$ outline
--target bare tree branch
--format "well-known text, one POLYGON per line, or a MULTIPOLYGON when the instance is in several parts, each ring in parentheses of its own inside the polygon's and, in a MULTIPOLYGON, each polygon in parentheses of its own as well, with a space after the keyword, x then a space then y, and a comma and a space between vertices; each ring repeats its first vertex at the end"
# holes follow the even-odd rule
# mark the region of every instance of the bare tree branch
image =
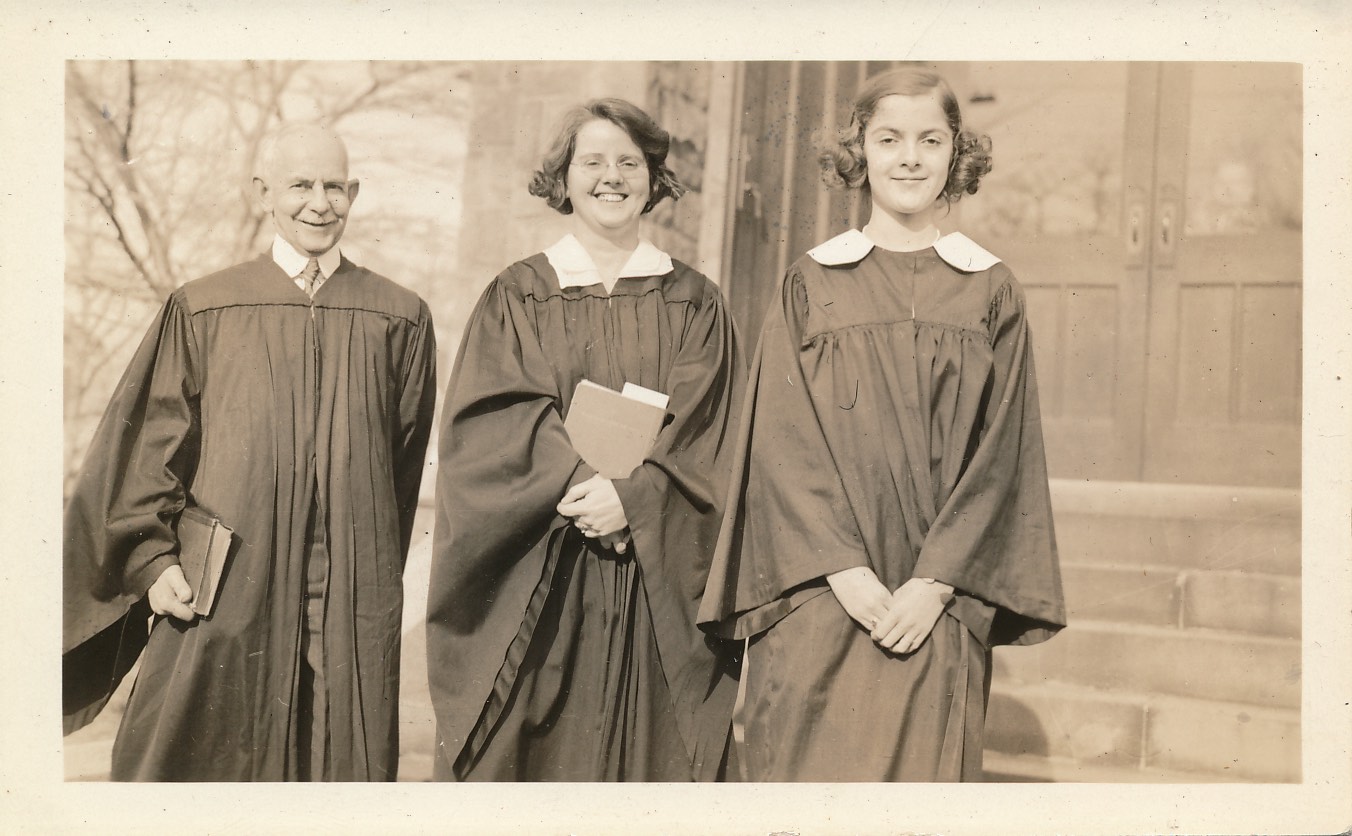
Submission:
POLYGON ((124 130, 122 134, 121 155, 124 164, 131 161, 130 146, 136 108, 136 70, 134 61, 128 59, 127 64, 128 92, 127 97, 127 106, 124 130))
MULTIPOLYGON (((388 131, 394 142, 380 150, 380 168, 444 192, 456 189, 459 155, 444 138, 466 119, 462 66, 444 63, 169 62, 73 61, 66 66, 66 140, 66 440, 68 476, 73 477, 92 429, 116 381, 108 372, 126 362, 152 308, 184 278, 248 258, 270 222, 246 193, 263 138, 289 116, 321 116, 364 132, 388 131), (357 117, 385 113, 384 122, 357 117)), ((351 241, 366 241, 377 264, 386 264, 426 295, 444 269, 434 267, 446 258, 445 219, 399 205, 363 222, 351 241)), ((427 205, 429 194, 413 203, 427 205)))

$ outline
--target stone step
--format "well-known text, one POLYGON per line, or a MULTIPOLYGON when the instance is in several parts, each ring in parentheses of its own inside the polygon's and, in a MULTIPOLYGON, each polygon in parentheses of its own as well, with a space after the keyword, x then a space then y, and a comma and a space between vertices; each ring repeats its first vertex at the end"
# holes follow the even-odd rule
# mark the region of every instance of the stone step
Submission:
POLYGON ((1301 581, 1299 577, 1272 575, 1255 572, 1185 572, 1182 577, 1181 628, 1194 627, 1265 634, 1276 637, 1299 639, 1301 635, 1301 581))
POLYGON ((1070 621, 1089 619, 1181 628, 1194 627, 1215 629, 1297 639, 1301 635, 1300 578, 1253 572, 1190 570, 1180 571, 1173 567, 1146 564, 1129 567, 1068 563, 1061 566, 1070 621))
MULTIPOLYGON (((1301 773, 1301 731, 1299 710, 1263 708, 1246 704, 1124 691, 1109 692, 1059 683, 1018 685, 999 680, 993 682, 986 731, 986 753, 996 752, 1030 762, 1041 759, 1091 769, 1119 771, 1140 776, 1179 773, 1209 775, 1214 780, 1278 782, 1299 782, 1301 773)), ((1144 776, 1131 780, 1153 780, 1144 776)))
POLYGON ((1069 759, 1011 755, 988 750, 983 754, 985 782, 1052 783, 1097 783, 1130 784, 1153 783, 1188 784, 1230 782, 1232 778, 1204 773, 1189 773, 1147 768, 1111 767, 1080 763, 1069 759))
POLYGON ((1079 619, 1049 641, 1035 646, 998 648, 994 654, 994 675, 1002 682, 1027 685, 1059 682, 1111 691, 1116 689, 1281 708, 1299 708, 1301 696, 1301 646, 1298 640, 1194 628, 1182 629, 1079 619))
POLYGON ((1052 497, 1058 544, 1063 563, 1126 567, 1142 565, 1227 571, 1249 571, 1297 577, 1300 573, 1300 499, 1299 490, 1052 479, 1052 497))

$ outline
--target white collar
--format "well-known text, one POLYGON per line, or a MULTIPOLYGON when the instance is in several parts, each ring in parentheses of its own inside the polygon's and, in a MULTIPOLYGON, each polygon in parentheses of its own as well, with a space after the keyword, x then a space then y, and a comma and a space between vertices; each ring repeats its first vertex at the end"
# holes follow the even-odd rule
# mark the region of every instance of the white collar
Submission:
MULTIPOLYGON (((274 261, 289 277, 294 278, 302 273, 311 257, 298 251, 280 236, 276 234, 272 245, 271 254, 274 261)), ((336 245, 317 257, 322 276, 326 279, 332 276, 341 263, 340 248, 336 245)))
MULTIPOLYGON (((963 272, 975 272, 987 269, 1000 262, 999 258, 989 252, 961 233, 954 232, 937 239, 933 246, 937 254, 952 267, 963 272)), ((859 230, 851 229, 819 245, 808 252, 809 256, 819 263, 828 266, 837 266, 861 261, 876 245, 866 234, 859 230)))
MULTIPOLYGON (((561 288, 582 287, 594 284, 606 284, 600 276, 593 260, 582 244, 573 234, 569 233, 546 250, 544 254, 557 275, 561 288)), ((673 270, 673 264, 670 256, 645 239, 641 240, 615 279, 648 277, 664 275, 673 270)), ((613 288, 613 283, 605 286, 608 292, 613 288)))

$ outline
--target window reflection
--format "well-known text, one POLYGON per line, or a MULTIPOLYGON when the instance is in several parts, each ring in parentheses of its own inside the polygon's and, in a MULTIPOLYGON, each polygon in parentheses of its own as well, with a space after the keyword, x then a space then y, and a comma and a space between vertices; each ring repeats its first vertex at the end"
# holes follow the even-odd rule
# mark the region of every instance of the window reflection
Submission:
POLYGON ((1299 230, 1302 224, 1301 166, 1302 162, 1300 66, 1249 63, 1245 64, 1200 64, 1193 66, 1187 184, 1187 208, 1184 233, 1188 236, 1246 235, 1269 229, 1299 230))
POLYGON ((971 128, 992 137, 995 164, 978 194, 962 201, 963 227, 988 238, 1010 237, 1118 235, 1122 225, 1123 126, 1126 112, 1127 66, 1121 63, 972 64, 963 102, 964 116, 971 128))

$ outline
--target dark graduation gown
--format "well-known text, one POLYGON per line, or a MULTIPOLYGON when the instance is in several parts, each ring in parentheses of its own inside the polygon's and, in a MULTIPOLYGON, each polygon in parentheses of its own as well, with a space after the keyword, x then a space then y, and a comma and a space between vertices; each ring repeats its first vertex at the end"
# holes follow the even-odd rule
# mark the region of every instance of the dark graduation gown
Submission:
POLYGON ((751 780, 979 780, 990 645, 1039 643, 1061 628, 1065 620, 1023 292, 1008 268, 960 235, 939 242, 953 266, 933 248, 913 253, 884 252, 857 231, 835 238, 792 266, 782 287, 782 303, 769 312, 752 370, 727 515, 700 618, 714 633, 753 638, 747 657, 746 762, 751 780), (902 657, 878 648, 832 596, 825 575, 857 566, 870 566, 890 591, 916 576, 953 584, 958 594, 920 650, 902 657))
POLYGON ((695 619, 721 517, 731 445, 744 378, 733 325, 717 286, 678 261, 667 274, 619 280, 609 296, 600 284, 563 289, 545 253, 511 265, 487 287, 468 325, 445 400, 440 442, 436 531, 427 622, 429 676, 438 729, 436 776, 464 780, 686 780, 713 777, 727 748, 736 685, 724 647, 698 630, 695 619), (667 421, 646 461, 627 478, 614 480, 633 534, 629 554, 619 556, 584 538, 555 507, 569 487, 594 475, 570 445, 564 423, 575 386, 583 378, 618 389, 627 381, 670 395, 667 421))
POLYGON ((115 742, 112 776, 115 780, 280 780, 296 778, 298 644, 304 615, 306 533, 312 508, 324 522, 330 562, 325 631, 332 778, 340 780, 393 780, 398 763, 397 712, 403 569, 435 400, 435 338, 428 308, 415 294, 345 259, 312 300, 267 255, 184 285, 169 297, 133 358, 94 437, 65 517, 65 711, 71 728, 92 718, 140 651, 141 667, 115 742), (167 565, 177 561, 174 521, 186 502, 200 504, 234 529, 235 539, 212 614, 189 623, 157 617, 147 640, 145 592, 167 565))

